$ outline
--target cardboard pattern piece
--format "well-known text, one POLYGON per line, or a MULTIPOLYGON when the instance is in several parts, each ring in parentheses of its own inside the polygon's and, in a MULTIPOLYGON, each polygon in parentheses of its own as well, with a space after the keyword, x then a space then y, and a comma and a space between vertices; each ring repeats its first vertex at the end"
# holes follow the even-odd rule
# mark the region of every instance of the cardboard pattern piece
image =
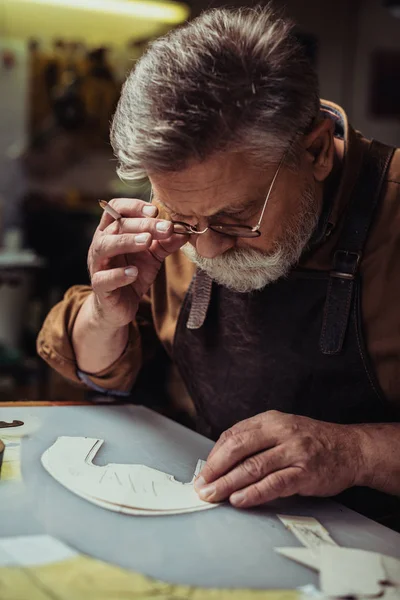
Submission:
POLYGON ((157 515, 178 514, 214 508, 219 505, 203 502, 194 489, 194 481, 204 464, 202 460, 198 461, 194 476, 190 483, 181 483, 171 475, 140 464, 110 464, 103 466, 94 466, 93 461, 104 440, 92 438, 61 436, 42 456, 41 462, 50 475, 70 491, 92 503, 112 511, 135 515, 157 515))
POLYGON ((337 546, 336 542, 331 537, 329 533, 318 520, 312 517, 309 517, 284 515, 278 514, 277 516, 286 528, 305 546, 314 551, 323 545, 337 546))
POLYGON ((381 598, 385 600, 400 600, 400 560, 374 552, 351 548, 345 548, 338 546, 320 522, 311 517, 301 517, 285 515, 277 515, 281 521, 297 538, 306 547, 300 548, 275 548, 276 552, 298 563, 320 572, 320 588, 324 597, 353 597, 381 598))

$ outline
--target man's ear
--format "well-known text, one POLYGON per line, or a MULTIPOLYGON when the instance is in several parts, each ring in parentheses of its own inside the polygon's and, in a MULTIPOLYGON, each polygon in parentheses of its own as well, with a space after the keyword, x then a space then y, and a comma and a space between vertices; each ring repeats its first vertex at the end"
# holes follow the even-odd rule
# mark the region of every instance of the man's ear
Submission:
POLYGON ((304 141, 305 148, 312 160, 312 166, 314 177, 316 181, 323 182, 328 176, 333 168, 334 156, 334 139, 333 135, 334 129, 334 125, 331 119, 325 118, 316 125, 310 133, 305 136, 304 141))

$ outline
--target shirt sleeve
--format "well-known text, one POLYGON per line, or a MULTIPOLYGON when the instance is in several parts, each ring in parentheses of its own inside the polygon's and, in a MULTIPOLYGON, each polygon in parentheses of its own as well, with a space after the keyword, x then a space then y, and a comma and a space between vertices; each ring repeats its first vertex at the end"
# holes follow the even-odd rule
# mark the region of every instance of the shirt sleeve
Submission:
POLYGON ((100 372, 93 374, 79 372, 72 342, 72 332, 79 310, 92 290, 89 286, 74 286, 67 291, 62 301, 53 307, 45 320, 37 340, 37 352, 50 366, 64 377, 81 387, 122 393, 130 391, 144 360, 148 360, 155 352, 158 342, 152 323, 150 300, 147 296, 141 301, 136 321, 130 324, 128 342, 121 356, 112 364, 100 372))

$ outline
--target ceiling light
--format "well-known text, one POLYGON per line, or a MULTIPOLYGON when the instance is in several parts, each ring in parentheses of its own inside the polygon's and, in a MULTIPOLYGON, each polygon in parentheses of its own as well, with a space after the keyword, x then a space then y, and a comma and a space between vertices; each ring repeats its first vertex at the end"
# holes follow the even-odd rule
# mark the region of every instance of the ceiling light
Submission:
POLYGON ((44 6, 58 6, 68 8, 79 9, 83 11, 99 12, 143 19, 154 20, 166 23, 180 23, 189 17, 189 8, 184 4, 166 1, 154 2, 142 0, 58 0, 19 0, 19 4, 36 4, 44 6))

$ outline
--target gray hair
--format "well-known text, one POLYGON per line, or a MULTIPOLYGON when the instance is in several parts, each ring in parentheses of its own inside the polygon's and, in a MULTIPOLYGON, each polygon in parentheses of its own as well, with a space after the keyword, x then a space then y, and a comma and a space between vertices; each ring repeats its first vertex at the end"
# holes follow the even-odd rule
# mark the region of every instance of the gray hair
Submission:
POLYGON ((122 179, 139 180, 156 171, 170 172, 182 170, 192 161, 201 161, 216 153, 228 150, 243 152, 262 164, 280 157, 297 133, 305 131, 318 117, 320 105, 317 75, 293 34, 293 24, 288 20, 275 14, 270 5, 262 8, 218 9, 207 11, 191 22, 153 42, 128 77, 124 85, 111 128, 111 142, 119 164, 118 173, 122 179))

